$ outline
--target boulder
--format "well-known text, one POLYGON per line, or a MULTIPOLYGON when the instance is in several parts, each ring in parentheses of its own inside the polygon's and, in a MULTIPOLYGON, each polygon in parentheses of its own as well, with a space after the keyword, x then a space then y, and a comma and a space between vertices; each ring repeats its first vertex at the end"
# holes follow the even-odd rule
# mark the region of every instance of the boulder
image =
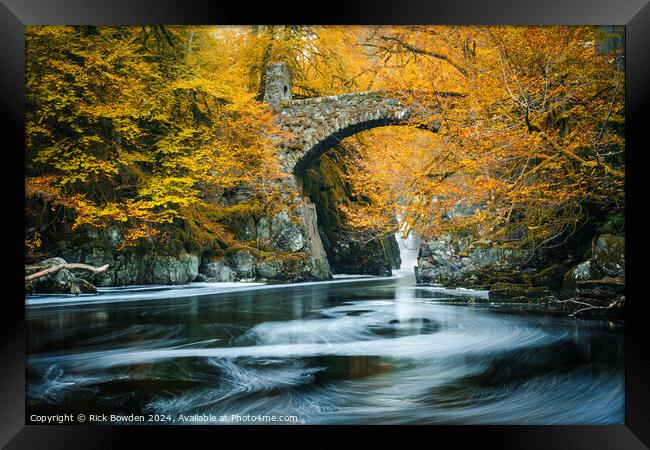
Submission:
POLYGON ((314 281, 327 280, 332 278, 330 267, 327 260, 318 255, 310 255, 299 267, 300 278, 310 281, 314 281))
POLYGON ((137 248, 118 249, 114 247, 122 238, 118 228, 110 228, 99 234, 97 242, 84 242, 78 245, 65 245, 61 255, 70 262, 83 263, 99 267, 108 264, 110 269, 97 275, 93 278, 89 274, 80 272, 76 275, 98 286, 120 286, 144 284, 183 284, 193 281, 198 274, 199 259, 198 255, 187 251, 181 242, 177 241, 170 242, 164 247, 148 245, 137 248))
POLYGON ((235 273, 228 264, 225 258, 204 258, 203 263, 202 261, 200 272, 206 277, 206 281, 217 282, 230 282, 236 279, 235 273))
POLYGON ((58 257, 50 258, 41 261, 36 264, 32 265, 25 265, 25 275, 27 276, 52 267, 68 263, 65 259, 58 257))
POLYGON ((113 278, 112 276, 115 270, 115 260, 110 251, 99 248, 93 248, 86 252, 84 256, 72 254, 69 260, 67 254, 66 257, 69 261, 79 261, 93 266, 100 267, 106 264, 109 264, 109 270, 98 274, 94 275, 89 272, 82 272, 76 273, 76 275, 98 286, 109 286, 113 284, 113 278))
MULTIPOLYGON (((92 294, 97 292, 97 288, 87 281, 74 275, 71 271, 64 269, 60 269, 57 273, 41 277, 26 283, 26 292, 29 294, 92 294)), ((64 262, 54 262, 48 259, 48 266, 41 266, 41 270, 46 268, 66 262, 60 258, 53 258, 64 262)))
POLYGON ((110 279, 104 280, 105 279, 98 280, 101 286, 108 286, 115 285, 119 286, 135 284, 147 284, 152 282, 151 271, 152 265, 151 258, 144 255, 130 254, 119 254, 115 255, 113 268, 110 279))
MULTIPOLYGON (((292 221, 287 211, 285 210, 277 214, 272 218, 271 225, 271 236, 273 247, 279 250, 287 252, 296 252, 302 250, 305 246, 305 240, 299 224, 292 221)), ((266 230, 263 230, 262 237, 265 237, 266 230)))
POLYGON ((282 266, 280 261, 274 260, 269 261, 257 262, 256 269, 257 273, 260 278, 271 279, 279 279, 282 275, 282 266))
POLYGON ((256 258, 247 250, 239 250, 228 256, 229 265, 234 271, 237 277, 240 278, 250 279, 255 277, 255 264, 256 258))
POLYGON ((35 266, 38 266, 38 270, 42 270, 48 268, 49 268, 63 264, 65 264, 68 262, 66 260, 60 257, 52 257, 54 258, 49 258, 41 261, 35 266))
POLYGON ((295 252, 299 251, 303 248, 305 244, 303 236, 299 228, 294 226, 291 226, 284 229, 280 234, 275 242, 274 247, 280 250, 290 252, 295 252))
POLYGON ((620 236, 606 234, 600 236, 597 240, 592 260, 599 270, 605 275, 613 277, 625 276, 625 238, 620 236))
POLYGON ((575 295, 576 282, 579 281, 592 280, 601 279, 602 274, 592 260, 587 260, 573 267, 565 274, 561 291, 562 298, 569 298, 575 295))
POLYGON ((598 267, 594 264, 592 260, 587 260, 577 265, 574 269, 572 275, 574 280, 588 280, 597 279, 602 277, 602 273, 598 269, 598 267))
POLYGON ((567 272, 564 279, 561 296, 564 300, 560 303, 565 311, 572 315, 589 316, 604 316, 622 318, 625 304, 624 249, 624 238, 612 235, 602 235, 598 239, 594 249, 592 258, 577 265, 567 272))
POLYGON ((195 279, 198 274, 199 260, 197 255, 189 253, 183 252, 177 257, 165 255, 163 256, 157 256, 154 262, 152 275, 154 284, 185 284, 195 279))

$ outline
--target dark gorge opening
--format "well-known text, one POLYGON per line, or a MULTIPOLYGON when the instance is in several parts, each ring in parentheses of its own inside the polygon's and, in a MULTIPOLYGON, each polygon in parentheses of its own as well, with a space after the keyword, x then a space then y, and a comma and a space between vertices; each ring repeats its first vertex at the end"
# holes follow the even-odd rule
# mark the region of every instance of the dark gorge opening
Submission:
POLYGON ((399 246, 394 235, 360 236, 352 231, 351 227, 346 223, 345 214, 339 207, 344 206, 353 208, 356 203, 369 203, 369 198, 355 195, 351 185, 347 178, 347 169, 345 157, 351 150, 340 144, 322 153, 318 158, 310 161, 300 173, 303 183, 304 192, 316 206, 318 222, 318 230, 333 274, 363 274, 387 276, 391 274, 392 269, 399 269, 401 264, 399 246))

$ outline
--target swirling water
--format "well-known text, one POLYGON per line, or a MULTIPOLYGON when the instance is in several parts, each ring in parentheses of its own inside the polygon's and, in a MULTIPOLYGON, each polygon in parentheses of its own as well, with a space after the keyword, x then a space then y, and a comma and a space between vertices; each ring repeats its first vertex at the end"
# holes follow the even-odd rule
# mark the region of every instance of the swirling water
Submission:
POLYGON ((624 419, 624 326, 607 321, 582 321, 555 315, 541 315, 522 308, 452 301, 460 296, 481 294, 415 286, 412 275, 283 286, 216 289, 201 285, 177 288, 110 289, 99 295, 71 300, 58 297, 30 297, 27 308, 27 408, 30 413, 155 414, 168 416, 177 424, 179 415, 294 415, 298 423, 317 424, 621 424, 624 419))

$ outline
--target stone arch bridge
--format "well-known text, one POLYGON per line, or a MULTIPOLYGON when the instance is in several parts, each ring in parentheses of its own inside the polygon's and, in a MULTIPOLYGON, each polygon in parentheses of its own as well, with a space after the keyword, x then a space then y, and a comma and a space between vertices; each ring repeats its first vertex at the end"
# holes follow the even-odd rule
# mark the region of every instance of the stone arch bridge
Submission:
MULTIPOLYGON (((420 116, 425 117, 422 111, 417 111, 412 107, 403 105, 398 99, 387 97, 379 92, 373 91, 332 96, 292 100, 292 85, 289 71, 286 63, 272 63, 267 69, 265 94, 264 99, 278 114, 277 125, 287 134, 277 141, 280 148, 279 155, 284 171, 299 174, 325 151, 337 144, 340 140, 362 131, 381 126, 406 124, 408 119, 420 116)), ((431 121, 419 127, 436 132, 439 127, 439 121, 431 121)))
MULTIPOLYGON (((293 196, 292 211, 285 216, 295 218, 295 226, 288 227, 282 233, 292 236, 290 250, 306 253, 310 277, 318 279, 328 279, 332 273, 361 273, 377 275, 384 275, 400 265, 399 248, 394 236, 386 235, 367 243, 353 242, 343 236, 342 230, 345 225, 339 222, 340 228, 331 225, 339 219, 331 214, 330 201, 324 201, 322 195, 335 195, 334 202, 345 201, 346 190, 328 189, 318 190, 329 194, 316 195, 308 188, 314 183, 304 181, 309 175, 307 169, 316 163, 324 152, 333 147, 341 140, 356 133, 373 128, 390 125, 404 125, 412 122, 408 119, 420 119, 418 127, 438 132, 440 122, 437 118, 431 119, 432 111, 424 111, 378 92, 366 92, 296 100, 292 99, 292 81, 287 65, 283 63, 272 63, 267 67, 264 100, 276 113, 276 123, 282 131, 273 137, 279 150, 278 154, 283 171, 291 175, 282 181, 286 192, 293 196)), ((332 181, 320 179, 319 183, 332 181)))

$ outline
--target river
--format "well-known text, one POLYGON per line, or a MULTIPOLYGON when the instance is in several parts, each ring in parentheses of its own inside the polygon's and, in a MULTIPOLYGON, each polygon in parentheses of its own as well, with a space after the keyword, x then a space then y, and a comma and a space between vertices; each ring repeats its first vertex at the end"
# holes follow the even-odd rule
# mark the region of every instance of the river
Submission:
POLYGON ((484 293, 417 286, 408 269, 391 278, 340 278, 330 282, 278 286, 193 284, 188 286, 103 289, 99 295, 74 297, 38 296, 28 298, 26 309, 27 339, 27 408, 29 413, 154 414, 174 423, 185 423, 189 415, 200 422, 239 423, 276 415, 287 423, 328 424, 621 424, 624 420, 624 326, 609 321, 584 321, 553 315, 540 315, 521 308, 457 301, 466 296, 485 297, 484 293))

